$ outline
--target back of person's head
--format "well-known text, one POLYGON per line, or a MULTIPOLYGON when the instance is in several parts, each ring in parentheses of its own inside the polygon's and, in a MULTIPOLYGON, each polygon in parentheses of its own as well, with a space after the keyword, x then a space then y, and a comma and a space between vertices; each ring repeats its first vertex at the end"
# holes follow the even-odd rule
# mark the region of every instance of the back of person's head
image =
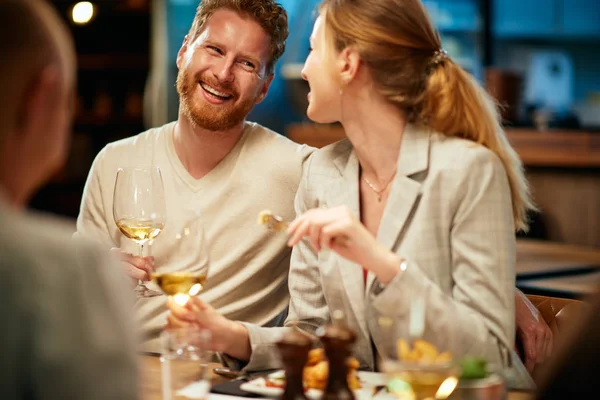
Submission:
POLYGON ((504 165, 511 189, 515 228, 519 230, 527 230, 527 211, 534 208, 520 160, 509 144, 502 130, 496 105, 481 86, 473 78, 442 51, 440 37, 435 30, 423 5, 420 0, 324 0, 319 10, 325 13, 326 36, 337 53, 350 46, 359 53, 361 60, 369 69, 376 88, 380 95, 405 113, 410 122, 424 123, 436 131, 446 135, 465 138, 481 144, 496 153, 504 165))
MULTIPOLYGON (((0 0, 0 52, 3 58, 0 68, 0 149, 2 160, 0 178, 7 191, 15 190, 17 180, 21 181, 21 191, 30 191, 43 182, 65 160, 72 112, 75 78, 75 53, 72 39, 66 27, 54 9, 44 0, 0 0)), ((20 197, 28 194, 19 192, 20 197)))
POLYGON ((199 5, 191 28, 189 32, 189 37, 190 41, 194 41, 202 32, 207 20, 212 14, 220 9, 230 9, 253 19, 269 34, 271 39, 270 56, 269 62, 266 69, 268 74, 272 74, 277 61, 283 54, 285 50, 285 43, 289 33, 288 28, 288 18, 285 9, 278 3, 273 0, 202 0, 199 5))

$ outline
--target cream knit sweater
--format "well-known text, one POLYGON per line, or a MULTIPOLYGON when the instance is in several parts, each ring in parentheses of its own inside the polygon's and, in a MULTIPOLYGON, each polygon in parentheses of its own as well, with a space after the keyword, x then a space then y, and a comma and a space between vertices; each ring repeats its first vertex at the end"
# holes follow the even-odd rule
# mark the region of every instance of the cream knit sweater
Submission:
MULTIPOLYGON (((256 223, 260 210, 268 209, 288 220, 294 219, 294 197, 302 175, 302 165, 314 149, 299 145, 257 124, 247 122, 242 137, 232 150, 209 174, 197 180, 190 175, 179 160, 173 144, 174 122, 108 145, 97 156, 88 177, 77 222, 78 234, 101 242, 107 247, 120 247, 125 251, 137 254, 136 244, 118 231, 113 218, 113 192, 117 169, 126 166, 159 166, 163 178, 167 208, 167 222, 164 230, 148 251, 154 256, 157 272, 187 270, 193 267, 195 258, 201 255, 178 251, 172 230, 183 220, 186 209, 198 210, 203 216, 211 265, 206 288, 199 296, 228 318, 263 325, 269 324, 286 308, 289 298, 287 284, 290 250, 286 245, 286 234, 272 233, 256 223)), ((134 312, 137 318, 143 339, 142 348, 147 351, 159 351, 159 335, 166 321, 166 297, 158 297, 137 299, 134 312)))

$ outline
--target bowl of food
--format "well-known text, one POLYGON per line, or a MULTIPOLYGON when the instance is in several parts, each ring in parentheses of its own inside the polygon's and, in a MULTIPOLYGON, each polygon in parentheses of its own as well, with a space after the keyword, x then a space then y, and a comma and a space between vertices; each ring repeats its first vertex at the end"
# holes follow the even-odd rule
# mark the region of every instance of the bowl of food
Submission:
POLYGON ((505 381, 500 375, 488 371, 486 359, 475 357, 464 357, 460 362, 462 372, 457 387, 450 398, 453 400, 502 400, 506 398, 507 393, 505 381))
POLYGON ((453 361, 452 354, 448 352, 439 352, 435 345, 422 339, 417 339, 410 343, 403 339, 397 339, 397 357, 390 357, 382 361, 382 369, 388 377, 387 390, 395 397, 402 400, 446 399, 452 394, 458 383, 462 368, 453 361))

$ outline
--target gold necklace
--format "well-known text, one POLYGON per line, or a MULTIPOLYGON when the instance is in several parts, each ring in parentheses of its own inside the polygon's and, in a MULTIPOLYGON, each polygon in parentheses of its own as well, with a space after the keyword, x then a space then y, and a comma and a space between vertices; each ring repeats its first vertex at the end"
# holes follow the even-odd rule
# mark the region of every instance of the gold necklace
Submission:
POLYGON ((395 178, 395 173, 394 173, 389 180, 385 186, 381 190, 377 190, 375 186, 363 175, 363 179, 367 184, 377 195, 378 202, 382 202, 382 196, 385 191, 393 180, 394 176, 395 178))

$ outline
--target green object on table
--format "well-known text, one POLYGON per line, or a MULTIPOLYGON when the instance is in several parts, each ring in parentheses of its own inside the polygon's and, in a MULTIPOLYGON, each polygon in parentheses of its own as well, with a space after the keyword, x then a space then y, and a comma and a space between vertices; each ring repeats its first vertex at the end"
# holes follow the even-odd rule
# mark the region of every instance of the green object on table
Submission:
POLYGON ((464 357, 461 362, 462 373, 460 377, 462 379, 480 379, 488 377, 487 367, 487 363, 485 359, 472 357, 464 357))

